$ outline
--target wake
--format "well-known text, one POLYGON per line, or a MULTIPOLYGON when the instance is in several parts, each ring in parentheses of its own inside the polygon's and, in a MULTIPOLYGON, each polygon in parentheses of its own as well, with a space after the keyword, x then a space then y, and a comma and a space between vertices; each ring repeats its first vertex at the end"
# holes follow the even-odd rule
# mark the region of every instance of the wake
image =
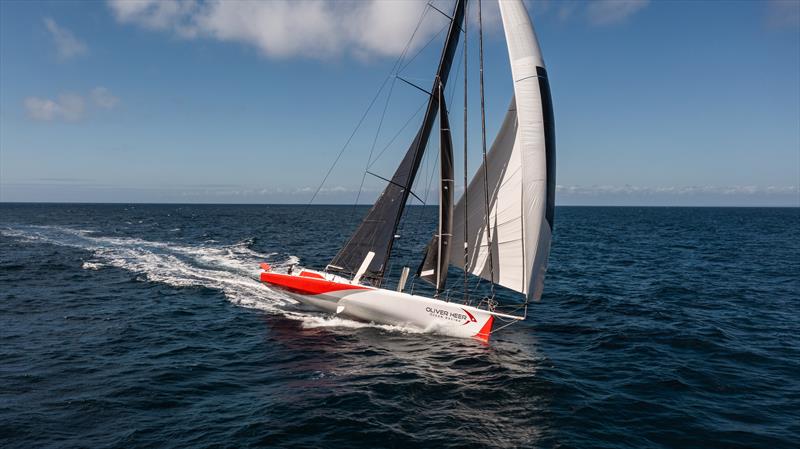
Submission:
POLYGON ((347 328, 354 329, 370 327, 391 331, 412 332, 418 331, 401 327, 363 323, 300 310, 295 301, 279 290, 272 289, 259 281, 259 263, 268 261, 278 272, 300 262, 296 255, 280 258, 277 253, 261 253, 251 249, 252 240, 246 240, 230 245, 202 244, 190 245, 171 242, 150 241, 137 238, 94 236, 95 231, 54 226, 17 226, 0 228, 0 235, 33 244, 42 243, 78 248, 91 252, 91 260, 83 261, 81 267, 86 270, 98 271, 110 267, 117 268, 141 275, 148 281, 160 283, 180 288, 187 287, 203 287, 220 291, 230 303, 301 321, 305 328, 347 328))

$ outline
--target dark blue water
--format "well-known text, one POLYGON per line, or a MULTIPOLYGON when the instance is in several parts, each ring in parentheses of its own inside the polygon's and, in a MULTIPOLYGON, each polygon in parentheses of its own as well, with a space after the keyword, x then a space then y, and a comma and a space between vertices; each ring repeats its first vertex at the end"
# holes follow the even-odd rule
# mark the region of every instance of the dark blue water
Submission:
MULTIPOLYGON (((2 205, 0 209, 0 442, 2 448, 63 447, 177 448, 190 447, 797 447, 800 410, 800 209, 648 208, 558 208, 551 261, 543 301, 532 306, 529 320, 495 335, 490 344, 354 323, 299 311, 282 295, 256 282, 259 261, 324 267, 347 236, 359 213, 348 207, 236 206, 138 205, 2 205)), ((414 208, 396 253, 413 263, 432 228, 435 210, 414 208)))

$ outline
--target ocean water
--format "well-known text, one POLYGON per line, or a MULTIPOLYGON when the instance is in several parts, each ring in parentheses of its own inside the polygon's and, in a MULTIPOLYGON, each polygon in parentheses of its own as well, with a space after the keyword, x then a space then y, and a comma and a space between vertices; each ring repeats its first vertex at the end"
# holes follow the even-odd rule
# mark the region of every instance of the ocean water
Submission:
MULTIPOLYGON (((656 208, 556 208, 556 227, 544 297, 530 307, 530 319, 494 335, 490 344, 342 320, 300 310, 284 295, 256 282, 260 261, 281 268, 293 263, 320 268, 329 261, 366 209, 340 206, 87 205, 4 204, 0 206, 0 448, 366 447, 611 447, 798 448, 800 407, 800 209, 656 208)), ((434 208, 411 208, 397 247, 398 261, 415 266, 436 214, 434 208)))

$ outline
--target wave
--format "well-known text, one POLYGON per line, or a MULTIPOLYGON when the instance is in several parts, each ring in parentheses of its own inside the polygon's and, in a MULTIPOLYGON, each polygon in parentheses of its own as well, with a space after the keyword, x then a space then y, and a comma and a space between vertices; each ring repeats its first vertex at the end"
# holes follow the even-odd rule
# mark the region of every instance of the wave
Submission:
POLYGON ((298 303, 280 290, 272 289, 259 281, 259 263, 268 262, 278 271, 299 263, 300 259, 292 254, 280 260, 277 253, 261 253, 252 249, 252 238, 229 245, 220 245, 210 241, 201 244, 191 245, 174 242, 151 241, 133 237, 110 237, 96 236, 97 231, 54 226, 21 226, 0 228, 0 235, 31 243, 44 243, 83 249, 92 253, 91 259, 82 263, 83 269, 96 271, 112 267, 143 275, 147 281, 160 283, 176 287, 202 287, 220 291, 231 303, 300 321, 304 328, 358 329, 370 327, 393 332, 416 333, 421 332, 408 328, 359 322, 332 316, 303 311, 294 306, 298 303))

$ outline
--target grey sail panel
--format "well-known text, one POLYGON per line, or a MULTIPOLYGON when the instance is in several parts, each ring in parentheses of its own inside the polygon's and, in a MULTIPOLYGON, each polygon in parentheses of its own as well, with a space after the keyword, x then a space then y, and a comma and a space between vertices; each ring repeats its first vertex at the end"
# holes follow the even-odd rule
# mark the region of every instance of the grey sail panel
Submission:
POLYGON ((431 283, 436 287, 437 293, 445 289, 450 257, 450 244, 452 239, 454 190, 454 175, 452 138, 448 116, 442 88, 438 92, 440 99, 439 113, 440 119, 440 163, 439 216, 436 234, 427 247, 423 261, 418 273, 420 278, 431 283))
MULTIPOLYGON (((370 252, 376 253, 363 278, 379 284, 385 271, 399 223, 423 156, 439 107, 439 96, 434 94, 430 98, 421 127, 388 185, 349 240, 330 263, 329 268, 354 274, 370 252)), ((435 93, 440 87, 444 89, 449 75, 459 38, 464 17, 465 0, 457 0, 454 12, 431 91, 435 93)))

